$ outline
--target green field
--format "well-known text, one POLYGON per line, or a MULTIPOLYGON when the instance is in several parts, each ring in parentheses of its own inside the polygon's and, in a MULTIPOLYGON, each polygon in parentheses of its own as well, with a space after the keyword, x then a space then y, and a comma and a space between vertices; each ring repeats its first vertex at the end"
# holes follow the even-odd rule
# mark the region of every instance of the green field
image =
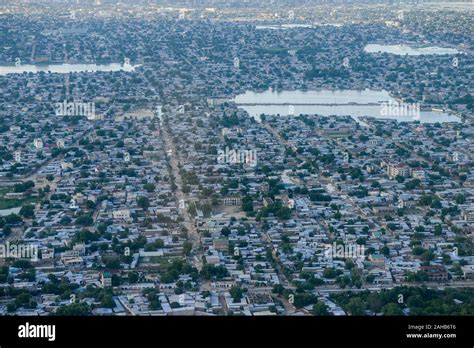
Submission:
POLYGON ((13 188, 14 187, 1 187, 0 190, 0 210, 13 208, 20 207, 27 204, 34 204, 38 202, 39 201, 39 197, 28 198, 22 199, 7 199, 4 197, 6 193, 11 192, 12 192, 13 188))

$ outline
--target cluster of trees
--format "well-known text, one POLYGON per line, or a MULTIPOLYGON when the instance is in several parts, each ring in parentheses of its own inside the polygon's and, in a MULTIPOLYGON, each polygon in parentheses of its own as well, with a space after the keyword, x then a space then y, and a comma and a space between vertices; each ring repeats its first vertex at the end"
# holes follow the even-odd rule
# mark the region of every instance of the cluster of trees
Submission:
POLYGON ((419 204, 425 206, 429 206, 432 208, 441 209, 442 207, 440 200, 437 196, 433 195, 429 195, 427 194, 422 196, 421 196, 419 200, 419 204))
POLYGON ((55 311, 54 315, 59 316, 88 316, 92 315, 92 312, 90 306, 85 303, 72 303, 72 304, 60 306, 56 312, 55 311))
POLYGON ((201 275, 204 279, 209 280, 215 280, 213 279, 219 280, 229 276, 229 273, 225 267, 221 265, 216 266, 212 264, 206 264, 202 267, 201 271, 201 275))
POLYGON ((7 307, 7 311, 10 313, 15 312, 18 308, 22 308, 33 309, 37 307, 37 302, 33 300, 31 294, 26 291, 21 291, 20 293, 15 296, 15 300, 12 302, 8 303, 7 307))
POLYGON ((335 269, 331 267, 328 267, 324 269, 323 273, 323 277, 329 279, 335 278, 341 274, 342 274, 342 271, 340 270, 335 269))
POLYGON ((158 298, 158 294, 156 289, 153 288, 143 289, 143 295, 147 297, 147 299, 149 302, 148 308, 151 310, 158 310, 162 309, 161 303, 158 298))
POLYGON ((14 192, 19 193, 26 192, 31 189, 35 186, 34 182, 30 180, 25 182, 15 184, 14 187, 14 192))
POLYGON ((318 301, 316 296, 310 293, 302 291, 301 289, 297 289, 296 292, 285 288, 281 285, 275 285, 271 292, 282 296, 285 298, 297 308, 301 308, 312 304, 316 304, 318 301))
POLYGON ((348 313, 352 315, 366 315, 368 311, 375 313, 381 313, 385 315, 404 315, 403 310, 408 309, 410 315, 474 315, 474 289, 470 288, 466 288, 460 289, 456 288, 440 290, 429 289, 425 287, 399 287, 391 290, 383 290, 380 292, 372 292, 366 291, 358 293, 346 293, 332 294, 331 298, 343 308, 348 313))
MULTIPOLYGON (((30 282, 35 281, 36 277, 36 271, 29 261, 20 259, 16 261, 11 265, 15 268, 19 268, 22 270, 21 271, 16 277, 21 280, 30 282)), ((10 283, 10 279, 7 279, 10 283)))
POLYGON ((233 302, 240 302, 246 290, 247 289, 243 289, 237 286, 233 286, 230 290, 230 295, 232 296, 233 300, 233 302))
POLYGON ((290 240, 288 235, 283 235, 281 238, 281 244, 280 246, 282 251, 287 254, 291 254, 293 251, 290 240))
POLYGON ((407 282, 422 282, 430 280, 428 274, 424 271, 420 270, 415 273, 409 273, 407 276, 407 282))
POLYGON ((224 114, 224 116, 222 117, 220 122, 222 127, 226 127, 228 128, 234 126, 236 126, 240 124, 240 121, 236 113, 232 113, 234 114, 230 115, 231 116, 224 114))
POLYGON ((80 243, 89 243, 93 241, 97 241, 99 239, 100 235, 100 234, 89 231, 90 230, 83 229, 75 234, 73 240, 73 244, 80 243))
POLYGON ((263 217, 268 217, 270 213, 271 214, 283 220, 287 220, 290 219, 291 215, 291 211, 292 210, 287 207, 282 205, 283 204, 279 201, 278 201, 271 204, 266 207, 263 207, 258 213, 256 219, 258 222, 263 217))
POLYGON ((130 168, 124 168, 126 169, 122 169, 119 173, 120 176, 136 177, 137 176, 137 172, 134 169, 130 168))
POLYGON ((349 192, 349 196, 354 196, 358 198, 363 198, 368 196, 368 190, 365 186, 359 185, 356 189, 349 192))
POLYGON ((71 201, 71 197, 69 195, 63 194, 53 194, 50 196, 51 200, 56 201, 54 200, 64 201, 65 203, 69 203, 71 201))
MULTIPOLYGON (((33 309, 37 307, 37 302, 33 299, 31 294, 27 291, 22 289, 16 289, 12 287, 3 287, 0 292, 0 296, 5 296, 14 297, 14 301, 7 304, 7 311, 10 313, 15 312, 18 308, 22 308, 33 309)), ((31 265, 28 261, 19 260, 14 263, 15 268, 20 268, 24 271, 20 275, 25 276, 21 279, 30 280, 34 280, 35 274, 34 270, 31 265), (34 279, 25 279, 32 275, 34 279)), ((8 266, 2 266, 0 269, 0 283, 10 282, 14 279, 8 278, 9 270, 8 266)))
POLYGON ((146 210, 150 205, 150 203, 148 197, 144 196, 139 196, 137 199, 137 205, 144 210, 146 210))
POLYGON ((328 310, 327 305, 323 302, 318 300, 313 306, 312 310, 312 314, 316 316, 327 316, 332 315, 328 310))
POLYGON ((82 214, 84 215, 80 215, 76 218, 75 222, 77 225, 86 226, 91 226, 93 223, 93 219, 91 215, 89 214, 82 214))
POLYGON ((183 185, 185 186, 194 185, 199 185, 199 179, 196 173, 191 171, 188 172, 183 169, 181 169, 180 172, 181 177, 183 181, 183 185))
POLYGON ((160 279, 162 283, 171 283, 177 281, 180 275, 188 274, 194 282, 197 280, 199 276, 198 270, 182 260, 177 259, 172 261, 174 262, 163 264, 160 270, 160 279))
POLYGON ((458 104, 466 104, 467 108, 472 111, 474 111, 474 97, 470 94, 466 94, 466 95, 457 99, 453 101, 453 103, 458 104))
POLYGON ((16 225, 22 222, 22 218, 18 215, 14 214, 10 214, 10 215, 3 217, 0 218, 0 227, 4 236, 7 236, 11 234, 11 229, 12 225, 16 225))
POLYGON ((242 200, 242 210, 246 212, 252 212, 253 210, 253 199, 252 197, 247 195, 242 200))
POLYGON ((299 308, 313 304, 312 313, 313 315, 322 316, 332 315, 328 310, 327 306, 315 296, 309 293, 302 292, 300 289, 297 289, 295 293, 290 290, 284 288, 282 285, 279 284, 274 286, 272 292, 283 296, 289 300, 291 299, 294 305, 299 308))
POLYGON ((159 239, 156 240, 156 241, 148 243, 145 247, 145 251, 154 251, 158 249, 160 249, 164 247, 164 243, 163 240, 159 239))
POLYGON ((316 201, 321 202, 328 202, 332 200, 332 198, 328 195, 323 194, 321 191, 313 190, 309 192, 309 196, 310 200, 316 202, 316 201))
POLYGON ((91 285, 88 285, 84 291, 78 294, 78 298, 82 299, 85 298, 93 298, 100 303, 99 307, 114 308, 116 305, 112 297, 113 295, 112 288, 108 287, 109 288, 98 288, 91 285))
POLYGON ((0 283, 6 283, 8 279, 9 269, 9 267, 5 265, 1 267, 0 268, 0 283))
MULTIPOLYGON (((293 299, 293 303, 295 307, 300 308, 313 304, 317 302, 317 297, 314 295, 309 293, 303 292, 305 293, 297 293, 291 294, 293 299)), ((290 294, 287 294, 286 298, 290 300, 290 294)))
POLYGON ((42 289, 43 294, 51 294, 60 295, 60 298, 63 300, 69 299, 71 294, 77 289, 79 288, 79 284, 71 283, 65 278, 59 279, 51 273, 48 277, 49 281, 43 284, 42 289))
POLYGON ((416 178, 409 181, 406 183, 405 184, 405 189, 408 190, 413 190, 419 187, 421 182, 419 179, 416 178))
POLYGON ((316 286, 320 286, 326 283, 325 282, 325 281, 315 276, 311 273, 307 272, 301 272, 299 277, 305 280, 302 282, 296 282, 295 284, 297 287, 297 289, 306 290, 313 290, 316 286))
POLYGON ((31 219, 35 217, 34 210, 35 209, 34 205, 28 204, 22 206, 19 212, 19 215, 27 219, 31 219))

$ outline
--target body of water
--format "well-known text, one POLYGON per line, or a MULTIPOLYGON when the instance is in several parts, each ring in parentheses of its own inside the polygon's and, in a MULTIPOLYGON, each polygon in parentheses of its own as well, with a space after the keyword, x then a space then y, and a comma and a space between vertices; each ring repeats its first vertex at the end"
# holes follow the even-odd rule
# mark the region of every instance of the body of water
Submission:
POLYGON ((95 72, 99 71, 110 72, 118 71, 122 70, 128 72, 134 71, 139 65, 125 65, 118 63, 113 63, 101 65, 95 64, 65 64, 53 64, 49 65, 43 64, 39 64, 35 65, 27 64, 16 66, 0 66, 0 75, 28 73, 48 72, 65 74, 69 73, 84 72, 95 72))
POLYGON ((257 25, 256 28, 257 30, 268 29, 278 30, 279 29, 283 30, 287 29, 298 28, 311 28, 314 26, 311 24, 282 24, 280 25, 257 25))
POLYGON ((304 23, 296 24, 298 23, 288 24, 280 24, 282 25, 276 24, 260 25, 256 25, 256 30, 269 29, 276 30, 280 29, 281 30, 297 28, 313 28, 319 26, 327 26, 338 27, 342 27, 342 24, 334 23, 318 23, 314 22, 316 23, 304 23))
POLYGON ((412 56, 427 55, 435 55, 456 54, 463 53, 457 49, 449 48, 445 48, 433 46, 429 47, 422 47, 416 48, 406 45, 389 45, 373 44, 369 44, 365 46, 364 51, 368 53, 386 53, 398 55, 408 55, 412 56))
MULTIPOLYGON (((413 116, 402 116, 382 114, 382 103, 392 102, 396 103, 395 99, 386 91, 367 90, 328 90, 306 91, 285 91, 279 92, 271 90, 263 92, 254 92, 248 91, 235 97, 233 101, 247 112, 259 122, 261 114, 272 115, 279 115, 283 116, 305 114, 315 114, 325 116, 350 116, 358 121, 358 117, 365 116, 387 119, 394 119, 400 122, 413 122, 413 116)), ((421 111, 419 119, 421 123, 450 122, 460 122, 459 118, 445 112, 429 111, 421 111)))

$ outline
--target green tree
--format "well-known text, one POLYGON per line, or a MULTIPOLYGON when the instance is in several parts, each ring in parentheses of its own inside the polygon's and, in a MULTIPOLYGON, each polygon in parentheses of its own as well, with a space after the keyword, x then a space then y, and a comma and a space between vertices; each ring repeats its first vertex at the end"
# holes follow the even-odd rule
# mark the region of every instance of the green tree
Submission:
POLYGON ((91 309, 87 304, 83 303, 72 303, 74 304, 60 306, 56 312, 55 315, 62 316, 88 316, 92 314, 91 309))
POLYGON ((22 207, 19 212, 20 216, 22 216, 25 218, 34 218, 35 214, 34 213, 34 209, 35 209, 34 205, 33 205, 30 204, 22 206, 22 207))
POLYGON ((144 185, 144 189, 148 192, 150 193, 154 191, 155 189, 155 185, 152 183, 148 183, 144 185))
POLYGON ((384 306, 382 310, 384 315, 389 316, 399 316, 403 315, 403 313, 399 306, 397 304, 393 303, 388 303, 388 304, 384 306))
POLYGON ((107 308, 114 308, 116 305, 111 295, 107 294, 108 295, 103 296, 101 303, 101 306, 107 308))
POLYGON ((128 279, 129 283, 133 284, 138 282, 139 276, 137 272, 129 272, 128 275, 128 279))
POLYGON ((244 292, 240 287, 234 286, 232 286, 229 292, 233 299, 233 302, 240 302, 244 292))
POLYGON ((346 306, 347 311, 352 315, 362 315, 366 314, 364 312, 365 307, 363 302, 362 301, 359 297, 355 297, 350 299, 346 306))
POLYGON ((313 315, 318 316, 327 316, 331 314, 328 311, 326 304, 325 304, 321 301, 317 301, 313 306, 312 313, 313 315))
POLYGON ((246 212, 252 212, 253 210, 253 201, 252 197, 247 195, 242 200, 242 210, 246 212))
POLYGON ((191 253, 192 249, 192 242, 188 241, 185 241, 183 244, 183 252, 185 255, 189 255, 191 253))
POLYGON ((139 198, 138 196, 137 202, 138 206, 145 210, 149 207, 150 203, 148 198, 144 196, 140 196, 139 198))

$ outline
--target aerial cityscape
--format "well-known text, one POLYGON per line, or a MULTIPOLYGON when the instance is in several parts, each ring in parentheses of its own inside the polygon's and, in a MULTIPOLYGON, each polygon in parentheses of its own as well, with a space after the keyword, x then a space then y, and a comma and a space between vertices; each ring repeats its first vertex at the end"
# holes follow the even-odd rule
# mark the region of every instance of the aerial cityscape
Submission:
POLYGON ((0 316, 418 316, 427 315, 474 316, 474 2, 255 0, 0 0, 0 316))

